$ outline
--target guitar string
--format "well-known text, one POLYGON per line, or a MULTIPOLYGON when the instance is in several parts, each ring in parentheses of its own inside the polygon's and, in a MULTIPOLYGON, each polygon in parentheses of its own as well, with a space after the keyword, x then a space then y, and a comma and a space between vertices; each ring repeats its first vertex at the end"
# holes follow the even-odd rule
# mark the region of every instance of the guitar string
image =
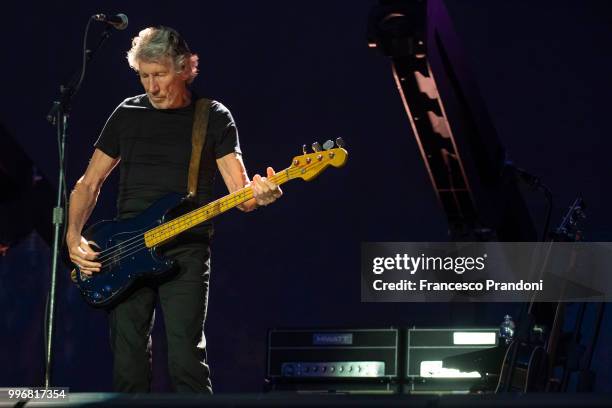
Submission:
MULTIPOLYGON (((120 251, 133 243, 138 242, 140 240, 144 240, 146 233, 138 233, 132 237, 118 243, 99 252, 97 259, 101 261, 114 256, 117 251, 120 251)), ((167 222, 170 223, 175 221, 172 226, 167 226, 155 233, 155 235, 161 234, 162 235, 166 233, 171 232, 185 225, 185 222, 178 222, 178 224, 175 219, 167 222)), ((201 214, 196 215, 189 213, 184 215, 182 215, 191 219, 196 218, 200 218, 201 214)), ((226 202, 231 205, 237 200, 233 198, 226 201, 226 202)), ((154 230, 160 226, 157 226, 150 229, 149 231, 154 230)), ((203 220, 193 225, 194 226, 207 220, 203 220)), ((208 211, 206 211, 205 215, 208 215, 208 211)))
MULTIPOLYGON (((144 249, 146 248, 146 243, 144 238, 144 234, 137 234, 137 235, 114 246, 112 251, 109 252, 110 248, 106 249, 104 255, 98 257, 95 261, 102 263, 112 260, 118 255, 116 254, 122 255, 113 261, 117 261, 128 255, 123 255, 126 250, 128 251, 135 248, 144 249)), ((180 223, 169 226, 158 232, 161 234, 171 233, 185 226, 185 222, 180 222, 180 223)), ((233 205, 236 202, 241 200, 235 197, 226 201, 229 205, 233 205)), ((198 218, 203 217, 200 213, 191 217, 198 218)), ((204 220, 193 225, 193 226, 197 225, 206 220, 204 220)), ((190 227, 180 232, 182 232, 192 227, 190 227)))
MULTIPOLYGON (((138 249, 138 250, 146 248, 146 247, 143 237, 142 239, 132 242, 128 245, 120 248, 113 253, 123 256, 125 255, 126 251, 130 251, 134 249, 138 249)), ((96 259, 93 261, 97 261, 103 264, 103 267, 109 260, 112 265, 113 261, 117 261, 123 258, 120 257, 113 259, 116 255, 111 255, 113 256, 108 256, 103 259, 96 259)))
MULTIPOLYGON (((138 233, 133 237, 119 243, 100 252, 98 259, 100 263, 115 256, 119 251, 119 253, 134 244, 138 244, 144 241, 145 234, 138 233)), ((185 222, 176 223, 175 221, 172 226, 167 226, 157 232, 156 235, 159 234, 163 235, 172 232, 185 226, 185 222)), ((235 202, 241 200, 236 197, 234 197, 226 201, 229 205, 233 205, 235 202)), ((201 218, 203 214, 191 214, 191 212, 183 216, 191 216, 188 218, 201 218)), ((176 220, 172 220, 167 222, 170 223, 176 220)), ((192 226, 199 225, 199 222, 192 226)), ((206 221, 205 219, 200 222, 206 221)), ((150 230, 156 229, 155 227, 150 230)))
MULTIPOLYGON (((116 260, 118 261, 125 258, 133 255, 141 251, 147 247, 145 246, 141 246, 143 247, 138 247, 130 252, 125 253, 119 258, 116 260)), ((111 263, 107 263, 100 268, 100 272, 105 269, 109 269, 113 267, 114 266, 114 262, 109 262, 111 263)))
MULTIPOLYGON (((95 260, 101 263, 104 263, 110 260, 113 261, 117 261, 122 259, 126 256, 125 251, 129 251, 135 249, 138 251, 146 248, 146 243, 143 234, 139 234, 129 240, 124 241, 119 244, 115 245, 115 250, 108 252, 103 256, 95 260), (116 255, 120 255, 118 259, 116 255)), ((170 233, 182 228, 186 224, 180 223, 175 226, 170 228, 166 228, 163 233, 170 233)), ((240 200, 227 200, 230 201, 235 202, 240 200)), ((200 224, 198 223, 193 225, 200 224)), ((182 231, 181 232, 185 231, 186 229, 182 231)))
MULTIPOLYGON (((106 255, 111 251, 133 240, 136 240, 144 236, 144 234, 138 234, 133 237, 123 241, 113 246, 100 251, 98 259, 103 259, 99 256, 103 254, 106 255)), ((199 218, 203 215, 195 213, 201 213, 205 207, 209 206, 217 201, 223 200, 224 198, 221 198, 205 205, 188 213, 181 215, 181 217, 191 218, 195 217, 199 218)), ((242 199, 241 194, 237 192, 231 193, 235 195, 231 199, 225 198, 225 202, 230 204, 234 204, 237 198, 242 199)), ((166 225, 157 233, 161 233, 170 232, 167 230, 172 230, 177 229, 173 226, 166 225)), ((157 226, 152 228, 149 231, 153 230, 162 226, 157 226)), ((169 224, 178 219, 171 220, 167 222, 169 224)), ((248 192, 248 188, 243 188, 244 192, 248 192)), ((208 216, 208 210, 204 213, 208 216)), ((182 223, 184 226, 184 222, 180 222, 179 227, 182 223)), ((291 172, 291 169, 288 171, 291 172)), ((279 175, 282 173, 278 173, 279 175)), ((202 222, 206 220, 200 221, 202 222)))
MULTIPOLYGON (((144 234, 138 234, 133 237, 119 243, 100 252, 102 255, 97 258, 102 262, 107 259, 112 258, 116 253, 121 251, 128 247, 134 243, 139 243, 139 240, 144 238, 144 234)), ((185 221, 180 222, 177 224, 176 219, 168 221, 168 224, 172 223, 175 220, 174 225, 168 225, 163 228, 157 233, 160 234, 171 232, 186 225, 185 221)), ((202 210, 213 202, 206 205, 181 216, 181 217, 192 218, 201 218, 203 215, 202 210)), ((233 206, 235 202, 243 199, 242 195, 245 193, 237 194, 236 191, 234 196, 230 199, 225 198, 225 203, 231 206, 233 206)), ((207 220, 206 219, 197 222, 194 226, 207 220)), ((244 192, 249 191, 245 187, 244 192)), ((243 201, 247 201, 251 198, 248 198, 243 201)), ((208 210, 204 214, 208 215, 208 210)), ((150 229, 152 230, 160 226, 150 229)))
MULTIPOLYGON (((139 235, 124 241, 114 246, 107 248, 99 253, 108 255, 106 259, 110 257, 114 256, 115 252, 120 251, 125 248, 121 246, 127 242, 138 239, 142 236, 139 233, 139 235), (112 251, 112 254, 108 254, 110 250, 116 248, 119 247, 118 250, 112 251)), ((177 227, 169 225, 176 220, 172 220, 167 223, 165 227, 161 229, 158 233, 164 234, 162 233, 172 232, 178 228, 185 225, 184 222, 180 223, 177 227)), ((293 173, 298 172, 302 169, 298 168, 290 168, 282 171, 277 174, 271 179, 276 182, 286 174, 284 173, 293 173)), ((205 207, 214 203, 212 202, 202 207, 185 214, 180 217, 186 217, 190 215, 192 217, 197 216, 199 219, 202 215, 201 212, 205 207)), ((241 194, 236 194, 239 192, 234 192, 234 197, 231 199, 226 199, 226 203, 234 204, 237 199, 242 199, 241 194)), ((324 164, 324 163, 318 161, 304 167, 304 169, 324 164)), ((222 198, 214 201, 221 202, 222 198)), ((104 256, 97 258, 103 260, 104 256)), ((197 223, 196 225, 204 221, 206 221, 202 220, 197 223)), ((159 227, 155 227, 150 230, 152 230, 159 227)), ((208 210, 204 213, 208 214, 208 210)), ((246 193, 247 189, 244 189, 246 193)), ((287 182, 290 178, 286 180, 287 182)))
MULTIPOLYGON (((143 245, 144 241, 144 234, 136 236, 104 250, 100 252, 106 254, 98 259, 100 263, 103 263, 114 257, 117 253, 123 255, 116 259, 115 262, 125 258, 125 257, 130 256, 139 251, 146 248, 146 244, 143 245), (124 252, 127 248, 128 251, 133 251, 127 254, 124 252), (127 246, 123 246, 126 242, 130 242, 127 246), (142 243, 138 240, 142 238, 142 243), (115 249, 109 253, 110 249, 115 249)), ((310 165, 304 166, 304 168, 291 168, 278 173, 276 178, 280 179, 285 173, 293 173, 298 172, 303 169, 306 169, 324 164, 324 163, 317 161, 310 165)), ((168 225, 159 231, 161 233, 174 232, 172 231, 178 229, 173 226, 168 225)), ((240 193, 227 200, 227 202, 232 204, 239 200, 240 193)), ((184 215, 185 216, 192 214, 192 217, 197 212, 201 212, 205 206, 184 215)), ((110 267, 110 265, 104 265, 100 268, 110 267)), ((217 201, 222 200, 223 198, 216 200, 217 201)), ((177 227, 180 228, 180 223, 177 227)), ((199 213, 198 217, 202 215, 199 213)), ((170 224, 172 220, 167 223, 170 224)))
MULTIPOLYGON (((110 259, 114 261, 106 264, 106 265, 102 264, 101 270, 112 267, 115 262, 130 256, 142 250, 147 248, 144 239, 144 235, 139 235, 114 246, 119 248, 108 255, 108 252, 104 257, 100 258, 99 262, 104 263, 110 259), (125 247, 121 245, 128 241, 133 241, 125 247), (116 254, 120 255, 117 259, 112 259, 116 254), (126 250, 132 252, 125 252, 126 250), (136 239, 136 241, 132 240, 136 239)), ((172 232, 178 228, 180 229, 185 223, 180 223, 177 227, 169 226, 164 229, 162 233, 172 232)), ((236 194, 235 196, 227 200, 228 203, 233 204, 237 201, 241 201, 242 197, 238 198, 241 194, 236 194)), ((201 212, 202 208, 195 210, 191 213, 201 212)), ((197 217, 202 216, 199 213, 197 217)), ((280 176, 283 173, 279 173, 280 176)), ((291 172, 290 168, 289 172, 291 172)))

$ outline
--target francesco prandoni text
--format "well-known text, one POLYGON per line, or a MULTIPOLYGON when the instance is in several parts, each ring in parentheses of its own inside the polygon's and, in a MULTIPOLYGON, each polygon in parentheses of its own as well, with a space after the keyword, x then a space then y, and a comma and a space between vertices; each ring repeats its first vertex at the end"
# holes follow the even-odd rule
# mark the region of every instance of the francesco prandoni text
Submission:
POLYGON ((422 279, 417 282, 404 279, 396 282, 385 282, 381 280, 374 280, 373 285, 374 290, 379 291, 477 291, 481 291, 485 290, 490 291, 543 291, 543 280, 536 282, 525 282, 521 280, 517 282, 499 282, 489 279, 484 282, 433 282, 422 279))
MULTIPOLYGON (((485 270, 487 254, 479 257, 438 257, 422 255, 415 257, 404 254, 397 254, 392 257, 374 257, 372 263, 372 273, 379 275, 389 270, 396 270, 405 271, 413 275, 419 271, 451 271, 457 274, 462 274, 467 271, 480 271, 485 270)), ((381 279, 377 279, 372 282, 373 290, 380 291, 489 291, 543 291, 543 279, 536 282, 526 282, 522 280, 515 282, 497 282, 491 279, 471 282, 435 282, 424 279, 414 280, 403 279, 393 282, 386 282, 381 279)))

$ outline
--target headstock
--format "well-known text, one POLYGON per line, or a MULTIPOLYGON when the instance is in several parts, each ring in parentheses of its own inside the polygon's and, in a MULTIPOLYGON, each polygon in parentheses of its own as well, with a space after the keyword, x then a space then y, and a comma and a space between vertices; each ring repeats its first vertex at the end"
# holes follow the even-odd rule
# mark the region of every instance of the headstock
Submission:
POLYGON ((301 178, 308 181, 314 178, 329 166, 340 167, 344 165, 348 157, 348 153, 344 148, 344 142, 341 138, 337 138, 335 144, 330 139, 324 143, 323 147, 317 142, 312 144, 313 153, 308 153, 305 145, 302 146, 303 154, 293 158, 291 166, 287 169, 291 174, 291 178, 301 178))
POLYGON ((558 226, 553 235, 556 241, 582 241, 582 232, 580 229, 582 222, 586 217, 585 211, 586 205, 582 197, 578 196, 570 207, 563 219, 561 224, 558 226))

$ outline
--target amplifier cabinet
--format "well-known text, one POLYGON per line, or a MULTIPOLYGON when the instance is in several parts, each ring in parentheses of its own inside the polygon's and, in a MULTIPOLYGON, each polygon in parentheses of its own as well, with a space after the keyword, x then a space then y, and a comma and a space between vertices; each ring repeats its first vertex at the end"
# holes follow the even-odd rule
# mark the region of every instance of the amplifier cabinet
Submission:
POLYGON ((475 385, 483 380, 477 371, 463 371, 455 368, 443 367, 442 361, 451 357, 461 360, 461 356, 478 351, 497 347, 499 342, 498 328, 485 327, 487 328, 414 328, 408 329, 405 338, 406 349, 405 360, 405 376, 406 382, 404 391, 410 393, 428 392, 441 393, 466 393, 475 385))
POLYGON ((268 381, 311 382, 315 380, 334 381, 389 381, 398 377, 398 349, 399 343, 398 330, 393 327, 383 329, 271 329, 268 334, 267 374, 268 381))

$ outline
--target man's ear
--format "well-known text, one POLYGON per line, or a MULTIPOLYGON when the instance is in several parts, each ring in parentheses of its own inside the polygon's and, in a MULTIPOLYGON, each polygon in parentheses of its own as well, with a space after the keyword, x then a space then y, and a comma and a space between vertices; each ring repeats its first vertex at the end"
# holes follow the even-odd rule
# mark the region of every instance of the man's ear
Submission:
POLYGON ((182 68, 180 72, 179 73, 180 78, 186 81, 189 79, 191 69, 188 63, 184 63, 182 68))

